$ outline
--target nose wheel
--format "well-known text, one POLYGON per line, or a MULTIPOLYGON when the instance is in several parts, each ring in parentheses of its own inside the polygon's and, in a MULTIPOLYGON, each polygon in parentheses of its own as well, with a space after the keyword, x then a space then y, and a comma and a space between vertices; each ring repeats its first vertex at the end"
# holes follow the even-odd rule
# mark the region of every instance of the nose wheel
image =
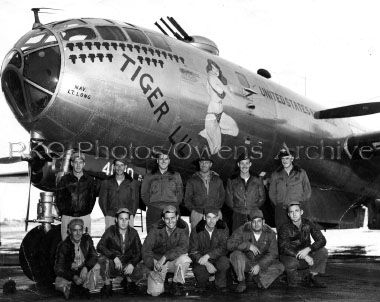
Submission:
POLYGON ((56 249, 61 239, 61 224, 57 225, 52 225, 50 231, 46 232, 42 226, 37 226, 28 232, 21 244, 19 252, 19 261, 24 274, 33 281, 40 284, 52 284, 55 280, 54 266, 56 249))

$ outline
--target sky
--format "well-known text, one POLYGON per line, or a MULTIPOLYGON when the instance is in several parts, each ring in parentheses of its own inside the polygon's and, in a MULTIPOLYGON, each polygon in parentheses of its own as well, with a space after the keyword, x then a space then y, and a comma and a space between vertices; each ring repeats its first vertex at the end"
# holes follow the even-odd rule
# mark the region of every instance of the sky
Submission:
MULTIPOLYGON (((2 60, 10 49, 21 36, 31 29, 34 19, 30 7, 47 7, 62 9, 51 14, 40 14, 40 20, 44 23, 72 18, 89 17, 98 17, 128 22, 145 28, 158 30, 153 24, 161 17, 172 16, 191 35, 199 35, 207 37, 218 45, 221 57, 244 67, 254 72, 261 67, 271 71, 273 81, 289 88, 328 108, 364 102, 380 101, 380 44, 378 8, 378 1, 374 0, 214 0, 141 0, 137 1, 123 0, 46 1, 22 0, 15 1, 0 0, 0 60, 2 60)), ((28 133, 17 123, 1 92, 0 97, 0 157, 8 156, 9 152, 9 143, 28 142, 28 133)), ((359 118, 358 122, 368 128, 375 130, 377 115, 359 118)), ((26 169, 25 163, 14 165, 0 165, 0 172, 26 169)))

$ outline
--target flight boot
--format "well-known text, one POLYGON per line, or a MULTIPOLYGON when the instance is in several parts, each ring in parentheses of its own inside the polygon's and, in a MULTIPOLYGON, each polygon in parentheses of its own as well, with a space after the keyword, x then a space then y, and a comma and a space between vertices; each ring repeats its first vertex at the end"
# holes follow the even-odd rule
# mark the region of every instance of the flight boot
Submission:
POLYGON ((304 286, 308 287, 321 288, 325 288, 327 287, 325 283, 324 283, 318 279, 317 275, 309 274, 306 278, 304 282, 304 286))
POLYGON ((235 290, 235 292, 240 293, 241 293, 245 292, 247 287, 246 284, 245 280, 241 281, 239 281, 237 286, 235 290))
POLYGON ((112 282, 111 283, 106 285, 107 284, 104 284, 100 292, 101 296, 101 297, 105 297, 108 298, 112 296, 113 295, 113 291, 112 282))
POLYGON ((299 279, 298 275, 297 270, 293 270, 295 271, 288 271, 287 274, 287 284, 289 289, 298 287, 299 279))

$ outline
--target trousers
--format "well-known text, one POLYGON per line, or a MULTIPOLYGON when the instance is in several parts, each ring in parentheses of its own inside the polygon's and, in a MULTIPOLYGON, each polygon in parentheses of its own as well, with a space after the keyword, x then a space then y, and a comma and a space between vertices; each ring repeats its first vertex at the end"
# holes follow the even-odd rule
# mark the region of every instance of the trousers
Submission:
MULTIPOLYGON (((260 268, 257 278, 253 278, 257 283, 258 281, 258 285, 264 287, 262 288, 267 288, 283 273, 284 269, 284 265, 278 260, 274 260, 266 269, 260 268)), ((239 251, 234 251, 230 256, 231 264, 236 274, 239 281, 245 281, 245 273, 249 272, 252 267, 256 264, 258 259, 252 258, 254 259, 249 259, 243 252, 239 251)))

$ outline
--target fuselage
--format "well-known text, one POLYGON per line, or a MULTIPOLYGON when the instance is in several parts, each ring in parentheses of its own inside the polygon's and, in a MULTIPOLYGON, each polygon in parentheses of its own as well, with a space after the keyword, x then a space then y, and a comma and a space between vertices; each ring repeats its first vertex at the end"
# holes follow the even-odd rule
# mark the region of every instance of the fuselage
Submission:
POLYGON ((346 192, 378 197, 380 189, 376 163, 359 156, 355 156, 348 140, 352 133, 349 119, 317 120, 313 117, 314 112, 322 109, 318 105, 274 82, 185 42, 125 23, 101 19, 73 19, 40 26, 28 33, 18 41, 3 63, 2 70, 2 86, 8 102, 16 117, 26 130, 36 132, 46 141, 50 148, 59 153, 70 147, 75 147, 95 156, 108 158, 129 157, 134 164, 142 166, 158 149, 172 149, 172 164, 182 173, 192 173, 196 167, 192 163, 206 147, 215 160, 213 168, 226 179, 236 170, 236 158, 243 152, 248 152, 252 159, 255 172, 268 175, 279 164, 275 159, 278 150, 284 143, 295 151, 297 162, 307 171, 312 182, 315 186, 335 188, 346 192), (360 173, 352 168, 353 164, 360 167, 360 173))

